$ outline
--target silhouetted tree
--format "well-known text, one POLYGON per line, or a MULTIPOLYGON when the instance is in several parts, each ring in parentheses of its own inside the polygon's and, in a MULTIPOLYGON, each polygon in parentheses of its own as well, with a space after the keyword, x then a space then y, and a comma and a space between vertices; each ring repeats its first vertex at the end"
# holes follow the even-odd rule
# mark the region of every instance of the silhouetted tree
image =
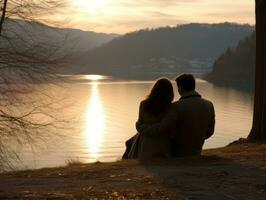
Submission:
POLYGON ((253 126, 248 139, 257 140, 262 140, 266 139, 266 0, 256 0, 256 38, 257 42, 256 53, 256 61, 255 90, 254 109, 253 126))
POLYGON ((0 70, 0 170, 8 165, 11 157, 17 157, 12 147, 20 145, 30 144, 39 139, 45 139, 51 131, 47 131, 58 127, 54 124, 56 118, 55 112, 58 107, 51 101, 46 101, 49 97, 49 93, 45 93, 44 91, 38 92, 41 87, 37 84, 45 82, 52 82, 56 77, 54 71, 55 67, 60 61, 62 56, 57 53, 60 48, 57 43, 53 46, 49 45, 37 35, 32 33, 35 25, 43 21, 42 17, 56 10, 63 5, 61 0, 44 0, 40 1, 32 0, 0 0, 0 70), (35 92, 34 98, 31 97, 32 92, 35 92))
POLYGON ((6 16, 7 6, 8 0, 5 0, 1 3, 3 3, 2 6, 2 11, 1 9, 2 13, 2 14, 0 22, 0 34, 1 36, 3 24, 6 17, 4 16, 6 16))

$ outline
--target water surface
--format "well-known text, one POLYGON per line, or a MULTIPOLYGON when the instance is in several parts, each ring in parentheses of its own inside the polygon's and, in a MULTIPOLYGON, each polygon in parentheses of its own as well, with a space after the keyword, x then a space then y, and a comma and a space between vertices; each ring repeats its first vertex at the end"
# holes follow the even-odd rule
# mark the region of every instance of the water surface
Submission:
MULTIPOLYGON (((70 161, 90 162, 99 161, 115 161, 120 159, 125 148, 124 141, 136 133, 135 124, 138 114, 139 102, 145 98, 153 83, 149 81, 124 81, 100 80, 104 77, 98 76, 76 76, 71 83, 64 84, 64 87, 54 89, 50 86, 49 90, 58 96, 67 97, 67 103, 62 102, 65 106, 61 113, 64 117, 69 116, 74 119, 67 123, 62 131, 60 128, 60 137, 52 137, 43 144, 39 144, 34 149, 33 155, 31 148, 20 149, 20 155, 23 162, 19 167, 26 168, 35 168, 61 166, 70 161)), ((213 102, 216 110, 216 128, 214 136, 205 143, 204 148, 212 148, 224 146, 236 139, 247 136, 251 127, 252 119, 252 94, 238 91, 233 89, 223 88, 217 87, 205 81, 198 80, 197 89, 203 96, 213 102)), ((176 94, 176 100, 180 96, 176 94)), ((177 91, 174 83, 174 90, 177 91)))

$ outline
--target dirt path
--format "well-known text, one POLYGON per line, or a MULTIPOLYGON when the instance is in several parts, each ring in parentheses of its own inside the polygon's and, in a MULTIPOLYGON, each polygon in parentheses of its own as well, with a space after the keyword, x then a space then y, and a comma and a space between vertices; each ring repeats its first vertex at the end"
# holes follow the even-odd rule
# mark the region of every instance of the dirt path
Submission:
POLYGON ((242 144, 235 144, 224 148, 204 151, 202 157, 183 158, 166 161, 155 161, 151 163, 140 163, 136 161, 124 161, 113 163, 101 163, 78 165, 73 165, 63 168, 44 169, 33 171, 17 172, 0 175, 0 199, 59 199, 121 199, 170 199, 181 200, 185 199, 214 200, 266 200, 266 144, 258 144, 244 143, 242 144))

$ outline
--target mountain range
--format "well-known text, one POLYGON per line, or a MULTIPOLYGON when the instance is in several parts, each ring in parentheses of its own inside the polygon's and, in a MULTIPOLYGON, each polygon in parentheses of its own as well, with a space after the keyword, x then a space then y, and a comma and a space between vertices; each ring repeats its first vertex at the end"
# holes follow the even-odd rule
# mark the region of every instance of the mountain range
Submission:
POLYGON ((88 73, 103 74, 132 79, 151 79, 159 76, 175 74, 185 72, 189 72, 198 75, 202 75, 212 71, 213 62, 219 56, 228 48, 232 48, 236 46, 240 40, 248 36, 254 31, 254 27, 249 25, 243 25, 230 23, 212 24, 203 24, 193 23, 191 24, 179 25, 175 27, 166 27, 155 29, 146 29, 126 34, 89 51, 82 54, 75 58, 76 65, 73 71, 80 73, 88 73))
MULTIPOLYGON (((231 85, 246 82, 248 83, 253 81, 255 53, 255 34, 251 35, 254 30, 254 26, 229 23, 213 24, 200 24, 196 23, 153 29, 147 29, 134 32, 123 35, 98 33, 74 29, 53 27, 39 23, 14 19, 10 19, 5 21, 3 34, 9 37, 17 38, 13 41, 17 49, 23 49, 30 43, 29 47, 43 43, 48 47, 59 47, 61 55, 67 55, 66 59, 67 63, 60 72, 62 73, 89 74, 100 74, 109 75, 131 79, 152 79, 164 75, 169 76, 187 72, 202 76, 209 74, 204 78, 216 84, 231 85)), ((1 47, 9 44, 2 41, 1 47)))
POLYGON ((90 50, 100 46, 110 41, 115 38, 121 36, 117 34, 112 34, 98 33, 90 31, 85 31, 77 29, 65 28, 54 27, 46 25, 41 23, 16 19, 6 19, 4 25, 4 35, 14 39, 16 41, 18 41, 17 46, 18 48, 22 48, 26 45, 30 43, 31 45, 43 43, 46 43, 46 46, 57 46, 62 49, 61 51, 69 55, 78 55, 83 52, 86 52, 90 50))

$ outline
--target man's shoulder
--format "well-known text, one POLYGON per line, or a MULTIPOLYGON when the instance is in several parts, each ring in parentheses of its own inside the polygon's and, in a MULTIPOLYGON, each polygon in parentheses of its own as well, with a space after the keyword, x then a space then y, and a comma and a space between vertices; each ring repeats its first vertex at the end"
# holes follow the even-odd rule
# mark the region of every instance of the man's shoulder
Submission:
POLYGON ((213 106, 213 104, 210 100, 203 98, 201 98, 203 102, 204 102, 208 105, 213 106))
POLYGON ((201 104, 206 105, 206 106, 211 108, 214 107, 213 103, 209 100, 202 97, 198 97, 200 98, 192 98, 194 99, 192 103, 190 100, 191 100, 190 98, 186 99, 180 99, 172 104, 173 108, 177 109, 179 108, 183 108, 184 106, 188 106, 192 104, 199 104, 197 103, 201 104))
POLYGON ((202 98, 203 104, 206 109, 206 111, 208 111, 212 113, 215 113, 215 109, 213 103, 209 100, 202 98))

